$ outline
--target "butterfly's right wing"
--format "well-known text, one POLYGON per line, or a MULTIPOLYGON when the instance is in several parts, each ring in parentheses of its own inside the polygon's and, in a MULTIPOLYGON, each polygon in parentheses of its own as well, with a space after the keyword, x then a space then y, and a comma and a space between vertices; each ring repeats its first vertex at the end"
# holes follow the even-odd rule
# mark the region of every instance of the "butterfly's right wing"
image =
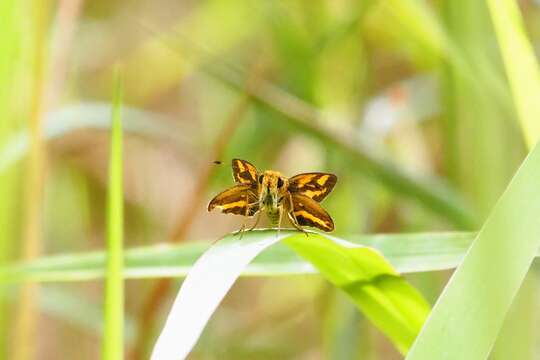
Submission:
POLYGON ((315 172, 313 173, 305 173, 296 175, 289 179, 289 185, 288 190, 293 194, 297 194, 309 197, 317 202, 321 202, 333 189, 337 181, 336 174, 315 172))

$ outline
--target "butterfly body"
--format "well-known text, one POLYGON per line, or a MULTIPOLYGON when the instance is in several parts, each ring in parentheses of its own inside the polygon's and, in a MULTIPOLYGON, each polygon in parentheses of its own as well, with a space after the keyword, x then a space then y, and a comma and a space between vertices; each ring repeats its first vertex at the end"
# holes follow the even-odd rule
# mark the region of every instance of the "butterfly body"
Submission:
POLYGON ((272 226, 276 226, 279 225, 279 218, 281 210, 284 206, 284 201, 287 195, 287 190, 288 180, 278 172, 269 170, 268 170, 258 176, 258 180, 259 206, 261 211, 266 213, 272 226))
POLYGON ((258 215, 254 228, 257 224, 261 213, 266 212, 271 225, 280 227, 283 217, 287 217, 293 226, 302 231, 302 226, 309 226, 318 228, 324 231, 332 231, 334 227, 333 221, 330 216, 319 204, 332 190, 337 180, 335 175, 327 173, 311 173, 301 174, 288 178, 276 171, 269 170, 259 173, 255 167, 245 160, 233 159, 232 164, 234 181, 238 184, 218 194, 209 202, 208 211, 218 208, 225 213, 231 213, 248 217, 258 215))

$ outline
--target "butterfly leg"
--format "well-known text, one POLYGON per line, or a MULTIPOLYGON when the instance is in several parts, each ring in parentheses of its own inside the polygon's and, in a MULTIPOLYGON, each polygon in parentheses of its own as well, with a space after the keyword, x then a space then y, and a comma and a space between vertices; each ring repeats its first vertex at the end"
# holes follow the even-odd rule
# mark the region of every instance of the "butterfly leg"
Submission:
POLYGON ((300 226, 297 219, 295 214, 294 213, 294 209, 292 197, 293 196, 289 196, 290 210, 289 208, 288 216, 290 220, 292 225, 298 230, 305 234, 305 235, 309 237, 308 232, 300 226))
POLYGON ((255 222, 252 226, 248 231, 250 231, 254 230, 256 226, 257 226, 259 221, 261 217, 261 213, 263 213, 259 210, 257 213, 257 217, 255 222))
POLYGON ((279 237, 280 233, 282 219, 283 211, 283 207, 279 207, 278 209, 279 215, 278 225, 277 232, 277 237, 279 237))
POLYGON ((303 233, 308 237, 309 237, 309 233, 299 225, 297 220, 295 216, 293 211, 289 211, 291 212, 288 212, 288 216, 292 225, 298 230, 303 233))
POLYGON ((239 240, 241 240, 246 227, 246 222, 245 220, 241 227, 235 234, 235 235, 239 235, 239 240))

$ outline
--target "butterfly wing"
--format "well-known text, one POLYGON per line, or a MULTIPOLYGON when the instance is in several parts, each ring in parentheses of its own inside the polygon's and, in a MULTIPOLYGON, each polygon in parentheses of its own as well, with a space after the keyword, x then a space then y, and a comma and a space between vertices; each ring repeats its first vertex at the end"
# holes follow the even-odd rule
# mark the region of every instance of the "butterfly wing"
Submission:
POLYGON ((337 181, 337 176, 333 174, 316 172, 314 173, 305 173, 296 175, 289 179, 289 185, 288 190, 293 194, 297 194, 305 196, 318 202, 321 202, 333 189, 337 181))
POLYGON ((255 188, 257 187, 257 171, 256 167, 247 161, 239 159, 233 159, 232 162, 233 177, 235 182, 238 184, 249 185, 255 188))
POLYGON ((328 213, 322 208, 318 202, 305 195, 297 194, 292 194, 293 218, 294 216, 299 226, 309 226, 317 228, 326 232, 331 232, 334 228, 334 224, 332 219, 328 213))
POLYGON ((239 215, 248 216, 252 216, 259 211, 258 199, 251 189, 249 185, 237 185, 224 191, 215 196, 210 202, 208 206, 208 211, 211 211, 216 208, 227 214, 229 213, 239 215))

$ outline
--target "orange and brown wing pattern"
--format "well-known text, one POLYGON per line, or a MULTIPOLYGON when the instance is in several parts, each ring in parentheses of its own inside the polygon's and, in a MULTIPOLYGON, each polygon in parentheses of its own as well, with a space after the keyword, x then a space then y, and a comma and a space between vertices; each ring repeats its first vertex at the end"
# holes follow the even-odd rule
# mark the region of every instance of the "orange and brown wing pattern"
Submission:
POLYGON ((289 179, 289 185, 288 190, 293 194, 298 194, 303 195, 318 202, 322 201, 333 189, 337 181, 336 175, 328 173, 321 173, 318 172, 314 173, 305 173, 294 176, 289 179))
POLYGON ((233 177, 236 183, 240 184, 249 185, 252 187, 257 187, 257 171, 256 167, 247 161, 239 159, 233 159, 232 162, 233 177))
POLYGON ((224 191, 215 196, 210 202, 208 206, 208 211, 212 211, 215 207, 225 213, 229 213, 246 216, 254 216, 259 210, 258 199, 251 189, 249 185, 237 185, 224 191))
POLYGON ((332 219, 328 213, 322 208, 318 202, 306 196, 297 194, 292 194, 293 211, 294 217, 300 226, 309 226, 317 228, 324 231, 329 232, 334 229, 334 224, 332 219))

